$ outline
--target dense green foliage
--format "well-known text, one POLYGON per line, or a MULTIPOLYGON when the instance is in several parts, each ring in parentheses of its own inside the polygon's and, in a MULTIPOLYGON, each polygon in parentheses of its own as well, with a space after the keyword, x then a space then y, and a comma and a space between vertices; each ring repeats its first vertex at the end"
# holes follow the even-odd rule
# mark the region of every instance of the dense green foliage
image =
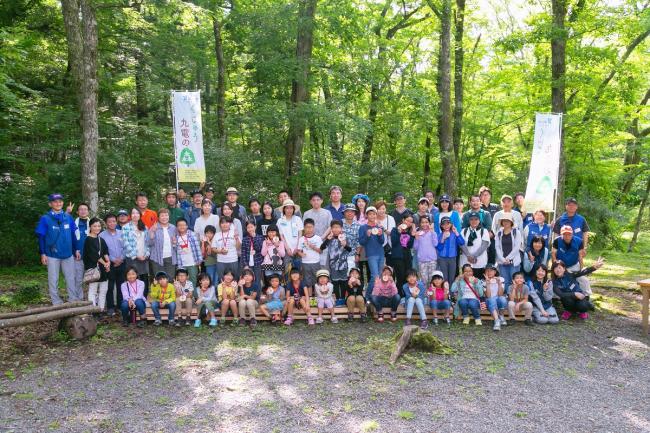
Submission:
MULTIPOLYGON (((245 199, 252 195, 269 198, 286 183, 282 172, 292 80, 296 67, 297 0, 219 1, 148 0, 133 2, 98 0, 99 51, 99 188, 102 211, 130 203, 135 192, 142 189, 157 197, 174 182, 169 90, 199 88, 202 92, 204 135, 209 180, 219 189, 236 184, 245 199), (213 19, 221 23, 226 75, 226 146, 220 146, 216 138, 216 67, 213 19)), ((436 63, 440 22, 425 1, 393 2, 385 18, 380 17, 385 2, 366 0, 330 0, 318 2, 310 82, 311 100, 301 112, 309 123, 299 179, 303 192, 340 183, 348 200, 359 184, 367 182, 371 198, 388 197, 397 190, 406 191, 411 203, 421 192, 426 137, 432 137, 432 188, 436 190, 441 169, 436 142, 436 63), (367 132, 371 82, 381 84, 371 163, 362 171, 359 164, 367 132), (410 24, 388 38, 375 30, 391 28, 407 10, 417 9, 410 24)), ((648 136, 649 112, 643 100, 650 81, 648 38, 632 43, 650 28, 650 6, 636 1, 569 0, 566 93, 567 193, 578 196, 598 239, 612 239, 620 227, 631 226, 648 178, 648 136), (636 151, 638 156, 624 164, 624 154, 636 151)), ((0 171, 11 176, 0 184, 1 237, 9 241, 0 252, 0 264, 32 262, 37 259, 32 231, 37 217, 46 207, 45 194, 57 189, 78 202, 80 198, 80 128, 67 59, 67 45, 59 1, 50 0, 11 0, 0 7, 0 171)), ((459 189, 464 197, 485 183, 498 195, 525 189, 536 112, 550 112, 550 39, 552 31, 549 2, 469 1, 465 13, 464 125, 458 165, 459 189)))

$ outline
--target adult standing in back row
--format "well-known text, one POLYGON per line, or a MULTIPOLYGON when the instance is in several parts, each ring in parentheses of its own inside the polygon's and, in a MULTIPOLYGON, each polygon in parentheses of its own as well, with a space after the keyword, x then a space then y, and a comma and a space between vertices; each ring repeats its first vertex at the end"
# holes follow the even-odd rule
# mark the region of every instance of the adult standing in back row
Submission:
MULTIPOLYGON (((245 207, 237 202, 239 197, 239 193, 237 189, 233 187, 229 187, 226 192, 226 202, 229 203, 233 211, 231 218, 240 220, 240 227, 242 227, 246 220, 247 215, 245 207)), ((222 211, 222 207, 217 209, 217 215, 223 216, 222 211)), ((241 237, 241 231, 240 233, 240 239, 241 237)))
POLYGON ((344 218, 343 212, 344 214, 345 205, 341 202, 342 196, 342 191, 341 187, 335 185, 330 187, 329 191, 330 199, 330 203, 325 209, 329 211, 332 216, 332 220, 337 220, 342 222, 344 218))
POLYGON ((588 237, 589 227, 587 221, 583 216, 577 213, 578 207, 578 201, 572 197, 565 201, 565 211, 555 222, 553 228, 553 232, 558 235, 562 234, 560 229, 564 226, 570 226, 573 230, 573 237, 578 238, 582 240, 584 250, 586 252, 588 245, 588 237))
POLYGON ((51 301, 54 305, 63 303, 58 292, 59 273, 63 271, 68 293, 68 302, 83 300, 83 293, 77 293, 75 289, 75 259, 80 260, 81 258, 75 234, 76 226, 72 217, 63 211, 63 194, 53 193, 48 196, 50 211, 41 217, 36 228, 35 232, 38 237, 41 262, 48 269, 48 287, 51 301))

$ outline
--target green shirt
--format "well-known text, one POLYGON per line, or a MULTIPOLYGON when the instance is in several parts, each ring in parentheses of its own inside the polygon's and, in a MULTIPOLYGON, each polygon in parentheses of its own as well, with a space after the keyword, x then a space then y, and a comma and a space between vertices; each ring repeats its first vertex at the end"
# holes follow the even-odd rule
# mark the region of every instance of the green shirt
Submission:
POLYGON ((170 213, 170 221, 169 219, 170 224, 175 225, 178 219, 184 217, 184 213, 182 209, 174 207, 175 208, 168 208, 168 209, 170 213))

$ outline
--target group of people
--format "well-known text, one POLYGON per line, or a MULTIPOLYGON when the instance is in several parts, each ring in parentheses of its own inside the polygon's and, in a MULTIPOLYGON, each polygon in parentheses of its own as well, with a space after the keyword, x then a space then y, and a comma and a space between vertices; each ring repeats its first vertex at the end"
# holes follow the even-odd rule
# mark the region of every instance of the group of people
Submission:
POLYGON ((325 309, 336 323, 335 307, 346 305, 350 321, 358 314, 363 322, 372 314, 382 323, 384 308, 389 308, 392 322, 396 320, 399 304, 405 305, 408 324, 417 308, 422 329, 428 326, 425 307, 430 305, 435 326, 442 320, 449 324, 451 315, 462 316, 466 325, 473 316, 476 325, 481 325, 480 310, 487 309, 494 319, 494 330, 499 330, 518 314, 524 314, 525 323, 557 323, 560 319, 552 304, 557 297, 564 308, 561 318, 568 319, 575 313, 582 319, 589 318, 591 287, 586 276, 604 264, 600 258, 588 269, 582 264, 588 247, 589 225, 579 213, 576 199, 567 199, 564 213, 550 225, 544 210, 527 211, 523 193, 501 196, 500 205, 493 203, 491 190, 485 186, 470 198, 467 211, 463 200, 427 191, 412 210, 407 207, 405 194, 395 193, 392 212, 384 200, 373 201, 364 193, 355 194, 350 203, 342 203, 343 189, 333 185, 329 190, 329 204, 325 207, 323 194, 315 191, 309 195, 310 208, 303 213, 286 190, 277 194, 278 206, 252 198, 242 206, 237 188, 227 188, 224 202, 215 199, 215 189, 169 191, 165 196, 165 207, 152 211, 146 193, 137 193, 134 207, 107 214, 103 218, 91 217, 87 203, 78 204, 75 217, 72 203, 64 210, 64 196, 56 192, 48 197, 50 210, 40 218, 36 229, 42 264, 47 266, 49 293, 53 304, 62 303, 58 290, 59 273, 64 274, 69 301, 82 300, 87 283, 87 299, 111 316, 120 308, 125 326, 135 322, 143 327, 146 306, 150 304, 157 326, 162 323, 161 309, 167 309, 169 325, 216 326, 229 315, 255 327, 257 309, 274 323, 292 324, 295 310, 305 312, 309 324, 322 323, 325 309), (199 319, 190 320, 193 307, 199 310, 199 319), (311 307, 316 305, 318 314, 312 318, 311 307))

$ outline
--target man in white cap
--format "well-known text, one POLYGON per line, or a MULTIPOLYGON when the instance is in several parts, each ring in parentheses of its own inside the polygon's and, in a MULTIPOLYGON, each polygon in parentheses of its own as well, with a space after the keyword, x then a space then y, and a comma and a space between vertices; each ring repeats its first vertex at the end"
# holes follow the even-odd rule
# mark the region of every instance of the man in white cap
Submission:
MULTIPOLYGON (((234 187, 229 187, 226 192, 226 198, 228 203, 232 206, 233 210, 232 217, 240 220, 242 224, 245 224, 247 214, 245 207, 237 202, 239 195, 238 190, 234 187)), ((220 206, 217 206, 217 215, 221 216, 221 211, 220 206)))

